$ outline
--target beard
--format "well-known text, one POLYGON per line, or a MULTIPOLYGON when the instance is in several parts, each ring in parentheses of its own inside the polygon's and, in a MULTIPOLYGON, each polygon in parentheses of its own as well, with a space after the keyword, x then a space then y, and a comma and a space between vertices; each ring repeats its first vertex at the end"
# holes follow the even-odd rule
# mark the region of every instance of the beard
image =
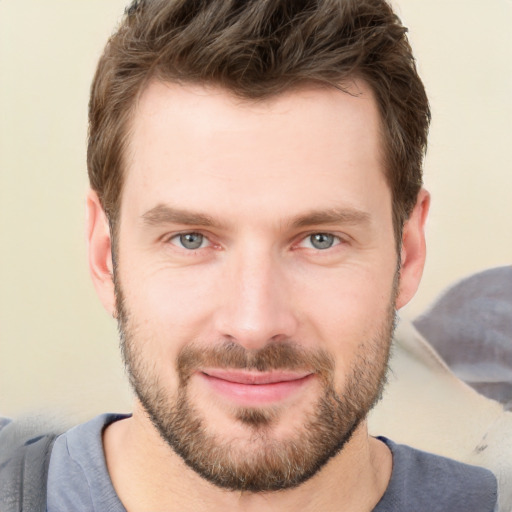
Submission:
POLYGON ((177 390, 173 392, 160 380, 155 361, 149 361, 143 352, 144 340, 127 306, 119 281, 115 280, 118 325, 122 355, 131 386, 148 416, 161 437, 197 474, 218 487, 236 491, 263 492, 275 491, 296 487, 316 474, 329 460, 340 452, 372 408, 380 399, 386 380, 391 340, 395 324, 395 303, 397 284, 396 278, 387 313, 373 339, 359 341, 353 365, 347 373, 342 391, 335 388, 335 362, 325 350, 307 350, 292 341, 270 343, 261 349, 249 351, 235 342, 227 341, 212 345, 190 343, 182 348, 176 360, 176 370, 179 381, 177 390), (305 371, 316 374, 322 389, 315 401, 307 407, 303 414, 304 422, 296 425, 288 438, 280 439, 275 434, 275 427, 287 412, 278 407, 234 407, 230 412, 237 423, 249 432, 244 439, 229 437, 215 430, 215 425, 208 424, 202 411, 194 406, 189 385, 191 376, 201 368, 215 368, 253 370, 264 372, 272 370, 305 371))

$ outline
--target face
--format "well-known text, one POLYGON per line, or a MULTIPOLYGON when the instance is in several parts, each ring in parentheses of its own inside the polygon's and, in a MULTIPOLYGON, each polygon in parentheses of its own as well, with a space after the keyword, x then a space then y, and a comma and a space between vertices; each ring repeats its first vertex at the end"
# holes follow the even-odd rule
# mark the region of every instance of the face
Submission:
POLYGON ((220 89, 153 83, 144 91, 134 115, 118 231, 115 274, 118 316, 126 365, 141 406, 163 438, 197 473, 220 486, 239 490, 268 491, 297 485, 312 475, 341 450, 379 396, 385 374, 397 295, 399 291, 390 192, 384 176, 377 109, 370 90, 362 83, 353 84, 353 95, 332 89, 303 89, 263 102, 241 102, 220 89))

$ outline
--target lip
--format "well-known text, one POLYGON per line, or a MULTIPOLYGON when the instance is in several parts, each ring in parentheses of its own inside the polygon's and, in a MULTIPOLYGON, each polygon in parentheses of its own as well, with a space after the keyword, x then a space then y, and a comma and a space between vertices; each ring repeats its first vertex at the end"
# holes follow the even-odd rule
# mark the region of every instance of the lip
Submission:
POLYGON ((296 393, 315 376, 310 372, 298 372, 280 371, 262 372, 216 369, 205 369, 197 373, 213 392, 244 406, 253 406, 276 403, 282 401, 296 393))

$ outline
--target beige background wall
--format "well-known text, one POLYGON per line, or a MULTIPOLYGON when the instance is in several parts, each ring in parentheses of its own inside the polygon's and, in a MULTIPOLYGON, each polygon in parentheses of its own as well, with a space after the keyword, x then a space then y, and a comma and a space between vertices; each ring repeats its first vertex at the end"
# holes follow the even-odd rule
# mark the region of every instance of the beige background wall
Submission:
MULTIPOLYGON (((89 84, 102 46, 124 7, 125 0, 0 0, 0 415, 17 415, 30 410, 52 408, 83 418, 108 410, 128 410, 130 398, 118 358, 116 326, 99 305, 88 277, 84 241, 84 197, 87 187, 85 163, 86 111, 89 84)), ((432 103, 434 118, 426 167, 426 184, 434 198, 428 229, 429 254, 423 284, 413 303, 402 314, 413 318, 449 283, 476 270, 512 263, 512 0, 400 0, 395 3, 405 23, 410 27, 410 36, 432 103)))

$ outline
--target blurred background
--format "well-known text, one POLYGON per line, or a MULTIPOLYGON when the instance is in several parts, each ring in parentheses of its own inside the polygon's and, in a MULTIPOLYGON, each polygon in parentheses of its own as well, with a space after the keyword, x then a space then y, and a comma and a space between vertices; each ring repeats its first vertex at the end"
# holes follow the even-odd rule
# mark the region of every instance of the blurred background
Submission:
MULTIPOLYGON (((49 411, 82 419, 107 411, 130 411, 130 394, 119 359, 116 324, 100 306, 88 276, 84 224, 87 181, 85 160, 88 90, 101 49, 123 13, 126 0, 0 0, 0 416, 18 416, 28 412, 49 411)), ((412 318, 424 311, 441 291, 458 279, 485 268, 512 263, 512 0, 398 0, 393 2, 406 27, 432 104, 433 116, 429 150, 425 167, 425 183, 433 199, 427 234, 429 250, 423 281, 415 300, 401 312, 401 317, 412 318)))

